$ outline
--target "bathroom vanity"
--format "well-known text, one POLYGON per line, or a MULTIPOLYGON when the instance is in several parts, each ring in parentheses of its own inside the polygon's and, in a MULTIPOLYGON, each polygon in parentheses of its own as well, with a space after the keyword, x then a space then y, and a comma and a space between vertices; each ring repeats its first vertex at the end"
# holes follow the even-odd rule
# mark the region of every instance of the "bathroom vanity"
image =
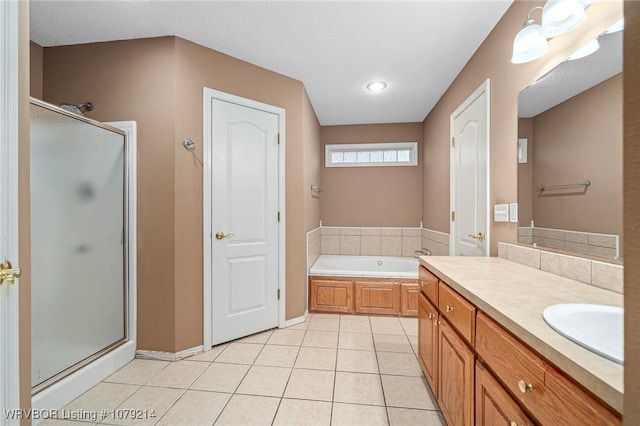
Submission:
POLYGON ((622 295, 498 258, 440 257, 420 257, 419 277, 418 352, 419 362, 449 426, 498 425, 621 425, 623 390, 623 367, 574 343, 556 332, 545 323, 541 313, 547 306, 562 303, 589 303, 622 306, 622 295))

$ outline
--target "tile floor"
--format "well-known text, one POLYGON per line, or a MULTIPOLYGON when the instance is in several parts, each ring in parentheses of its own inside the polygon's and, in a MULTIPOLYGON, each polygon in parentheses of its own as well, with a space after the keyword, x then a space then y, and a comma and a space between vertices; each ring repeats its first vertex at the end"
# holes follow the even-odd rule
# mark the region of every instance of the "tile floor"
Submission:
MULTIPOLYGON (((406 318, 325 314, 310 314, 306 322, 286 329, 271 330, 215 347, 204 353, 176 362, 155 361, 136 359, 69 404, 64 410, 99 413, 118 409, 121 416, 134 410, 154 410, 155 417, 135 420, 106 417, 100 424, 121 425, 336 425, 407 425, 442 426, 444 422, 417 362, 417 318, 406 318)), ((47 420, 43 426, 86 426, 91 420, 85 422, 47 420)))

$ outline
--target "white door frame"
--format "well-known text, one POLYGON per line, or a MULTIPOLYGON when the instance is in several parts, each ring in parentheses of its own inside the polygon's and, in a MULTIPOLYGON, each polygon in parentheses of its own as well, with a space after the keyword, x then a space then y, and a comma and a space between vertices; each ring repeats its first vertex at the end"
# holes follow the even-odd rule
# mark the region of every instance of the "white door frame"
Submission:
MULTIPOLYGON (((19 1, 4 1, 0 6, 0 26, 2 30, 2 41, 0 41, 0 55, 3 65, 0 71, 0 97, 2 104, 0 110, 0 225, 2 238, 0 242, 0 261, 10 260, 15 268, 19 266, 18 249, 18 175, 19 117, 20 101, 18 93, 19 79, 18 53, 19 49, 19 1)), ((20 408, 19 353, 19 278, 13 286, 6 283, 0 284, 0 367, 0 425, 11 425, 20 423, 18 418, 8 420, 4 410, 16 409, 20 408)))
MULTIPOLYGON (((455 118, 480 96, 486 91, 486 101, 487 123, 486 129, 487 153, 487 162, 486 166, 487 180, 487 207, 486 232, 485 240, 486 244, 486 256, 490 257, 491 247, 491 208, 490 195, 491 191, 490 168, 490 149, 491 145, 490 140, 490 122, 490 79, 486 79, 450 116, 450 142, 454 136, 455 132, 454 125, 455 118)), ((450 212, 455 212, 455 184, 454 180, 455 170, 455 156, 454 147, 450 144, 450 208, 450 212)), ((455 245, 456 238, 455 231, 455 222, 450 218, 450 231, 449 252, 450 256, 455 256, 455 245)))
POLYGON ((285 204, 285 109, 205 87, 203 91, 203 228, 203 345, 205 351, 211 348, 212 340, 212 287, 213 267, 212 256, 213 250, 212 207, 212 170, 211 166, 212 144, 212 100, 215 99, 229 102, 239 105, 272 113, 278 115, 279 137, 280 146, 279 153, 279 178, 278 191, 280 218, 278 237, 278 287, 280 291, 280 297, 278 305, 278 322, 280 328, 285 325, 286 288, 285 283, 285 225, 286 221, 285 204))

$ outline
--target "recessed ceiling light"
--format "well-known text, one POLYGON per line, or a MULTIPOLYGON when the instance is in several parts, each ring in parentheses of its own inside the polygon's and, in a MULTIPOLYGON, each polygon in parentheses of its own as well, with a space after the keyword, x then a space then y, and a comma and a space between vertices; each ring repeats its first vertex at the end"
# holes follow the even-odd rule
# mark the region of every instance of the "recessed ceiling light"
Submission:
POLYGON ((370 91, 374 92, 378 92, 383 90, 387 87, 387 83, 383 81, 375 81, 368 84, 367 84, 366 88, 370 91))

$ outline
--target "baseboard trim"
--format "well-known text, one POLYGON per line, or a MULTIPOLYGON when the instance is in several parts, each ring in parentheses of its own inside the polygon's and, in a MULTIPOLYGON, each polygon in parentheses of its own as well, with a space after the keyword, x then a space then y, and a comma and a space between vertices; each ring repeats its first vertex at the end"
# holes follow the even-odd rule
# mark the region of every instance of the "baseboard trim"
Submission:
POLYGON ((284 328, 289 327, 305 322, 308 316, 308 310, 305 310, 305 312, 303 316, 298 317, 287 320, 285 320, 284 324, 283 324, 278 328, 284 328))
POLYGON ((175 353, 171 352, 156 351, 146 350, 137 350, 135 356, 136 358, 141 359, 154 360, 171 361, 175 361, 183 359, 203 352, 204 350, 203 344, 199 346, 183 350, 175 353))

